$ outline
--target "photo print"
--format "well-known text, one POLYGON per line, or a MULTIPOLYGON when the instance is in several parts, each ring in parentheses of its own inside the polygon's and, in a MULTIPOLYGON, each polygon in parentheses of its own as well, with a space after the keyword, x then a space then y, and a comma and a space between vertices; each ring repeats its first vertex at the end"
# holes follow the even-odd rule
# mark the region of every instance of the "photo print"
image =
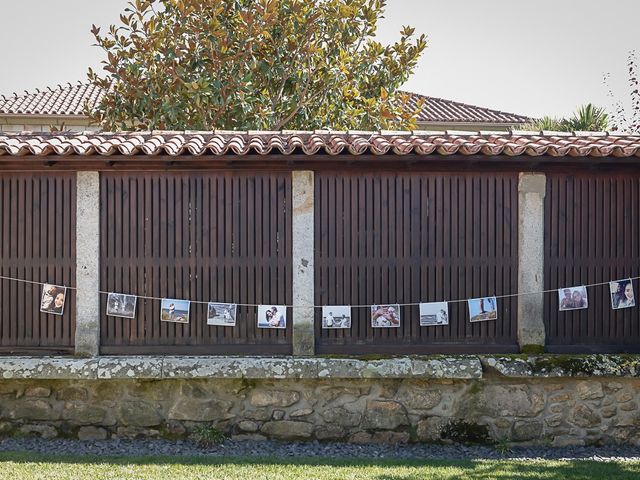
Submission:
POLYGON ((286 307, 277 305, 258 305, 258 328, 282 329, 286 328, 286 307))
POLYGON ((567 287, 558 290, 559 302, 559 311, 565 311, 588 308, 587 290, 585 286, 575 286, 573 287, 567 287))
POLYGON ((189 323, 190 302, 188 300, 166 299, 162 299, 161 306, 161 321, 179 323, 189 323))
POLYGON ((208 303, 207 318, 207 325, 218 326, 236 326, 236 318, 237 306, 236 304, 218 303, 212 302, 208 303))
POLYGON ((351 306, 322 306, 322 329, 344 329, 351 328, 351 306))
POLYGON ((420 326, 431 326, 448 325, 449 321, 448 316, 448 302, 433 302, 431 303, 420 303, 419 307, 420 315, 420 326))
POLYGON ((40 309, 41 312, 59 315, 63 315, 64 308, 66 297, 66 287, 48 284, 44 284, 43 286, 40 309))
POLYGON ((482 297, 484 298, 468 299, 468 305, 470 322, 477 322, 497 320, 498 316, 497 309, 497 302, 496 297, 482 297))
POLYGON ((609 282, 612 308, 615 309, 621 309, 635 306, 635 300, 633 288, 633 284, 631 278, 609 282))
POLYGON ((111 316, 129 318, 134 318, 135 314, 137 299, 136 295, 130 295, 118 293, 108 293, 106 315, 111 316))
POLYGON ((400 326, 400 306, 397 304, 392 304, 388 305, 371 305, 371 324, 373 328, 396 328, 400 326))

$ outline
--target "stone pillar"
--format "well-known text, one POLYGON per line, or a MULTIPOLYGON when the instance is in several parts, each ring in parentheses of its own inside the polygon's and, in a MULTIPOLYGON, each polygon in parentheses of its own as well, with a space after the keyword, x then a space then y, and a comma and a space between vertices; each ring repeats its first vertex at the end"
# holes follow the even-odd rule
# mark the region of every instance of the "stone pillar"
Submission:
MULTIPOLYGON (((538 173, 520 173, 518 189, 519 194, 518 229, 518 293, 541 292, 544 288, 544 199, 546 191, 546 175, 538 173)), ((518 339, 521 351, 525 353, 537 353, 542 352, 545 344, 545 331, 543 319, 543 294, 533 294, 518 296, 518 339)))
MULTIPOLYGON (((314 304, 314 173, 310 171, 292 171, 292 182, 293 207, 292 216, 292 236, 293 276, 292 280, 293 298, 293 306, 302 305, 309 306, 314 304)), ((314 310, 311 306, 302 308, 293 308, 293 354, 300 356, 311 356, 315 353, 314 310)))
POLYGON ((76 355, 89 356, 97 356, 99 352, 99 288, 99 249, 100 233, 99 229, 100 207, 100 185, 99 172, 77 172, 77 195, 76 250, 77 254, 76 263, 76 318, 75 349, 76 355))

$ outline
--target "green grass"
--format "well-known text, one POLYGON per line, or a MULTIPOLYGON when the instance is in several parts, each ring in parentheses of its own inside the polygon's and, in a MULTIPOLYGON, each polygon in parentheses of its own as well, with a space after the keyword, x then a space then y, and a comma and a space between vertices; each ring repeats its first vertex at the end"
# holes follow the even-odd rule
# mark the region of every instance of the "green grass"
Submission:
POLYGON ((556 461, 419 461, 314 459, 232 458, 220 459, 189 457, 129 457, 49 456, 21 452, 17 453, 0 453, 0 479, 72 479, 76 480, 129 479, 239 479, 255 480, 266 479, 324 480, 333 479, 409 480, 497 479, 546 479, 561 480, 606 478, 611 479, 640 479, 640 463, 602 463, 587 461, 566 462, 556 461))

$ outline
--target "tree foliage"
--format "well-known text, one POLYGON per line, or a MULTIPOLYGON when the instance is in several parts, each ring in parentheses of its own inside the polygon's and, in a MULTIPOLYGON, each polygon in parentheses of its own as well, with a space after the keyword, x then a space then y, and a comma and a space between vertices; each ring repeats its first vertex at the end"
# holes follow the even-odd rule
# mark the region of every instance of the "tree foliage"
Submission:
POLYGON ((104 36, 95 25, 92 30, 98 45, 106 54, 104 77, 90 69, 88 75, 91 82, 107 91, 99 106, 88 114, 105 129, 186 129, 199 130, 222 129, 405 129, 414 127, 419 106, 412 108, 408 105, 408 96, 397 91, 413 71, 427 43, 424 34, 416 37, 413 27, 403 27, 399 41, 391 45, 383 45, 374 39, 377 23, 382 16, 386 2, 381 0, 134 0, 120 17, 120 26, 112 25, 104 36))
POLYGON ((573 115, 569 118, 557 118, 546 116, 535 120, 523 127, 526 130, 571 132, 578 131, 606 131, 608 128, 608 116, 604 108, 598 107, 589 103, 579 107, 573 115))
POLYGON ((612 130, 626 132, 632 134, 640 134, 640 71, 638 70, 639 58, 637 51, 633 50, 629 52, 627 63, 627 71, 628 77, 627 81, 629 98, 624 103, 620 98, 616 98, 609 84, 609 80, 610 74, 606 74, 603 81, 608 88, 608 95, 613 101, 614 106, 611 115, 612 130))

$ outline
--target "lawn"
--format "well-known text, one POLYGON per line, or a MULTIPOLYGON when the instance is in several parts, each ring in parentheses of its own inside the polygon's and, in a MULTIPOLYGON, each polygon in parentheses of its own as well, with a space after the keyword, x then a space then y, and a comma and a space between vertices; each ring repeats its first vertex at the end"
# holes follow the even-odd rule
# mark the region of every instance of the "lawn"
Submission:
POLYGON ((559 480, 604 478, 611 479, 640 479, 640 463, 603 463, 588 461, 563 462, 557 461, 420 461, 374 460, 305 459, 243 458, 161 457, 106 457, 50 456, 27 453, 0 453, 0 479, 15 479, 29 478, 89 480, 112 479, 245 479, 249 480, 270 479, 320 480, 337 479, 405 480, 422 479, 436 480, 445 479, 547 479, 559 480))

